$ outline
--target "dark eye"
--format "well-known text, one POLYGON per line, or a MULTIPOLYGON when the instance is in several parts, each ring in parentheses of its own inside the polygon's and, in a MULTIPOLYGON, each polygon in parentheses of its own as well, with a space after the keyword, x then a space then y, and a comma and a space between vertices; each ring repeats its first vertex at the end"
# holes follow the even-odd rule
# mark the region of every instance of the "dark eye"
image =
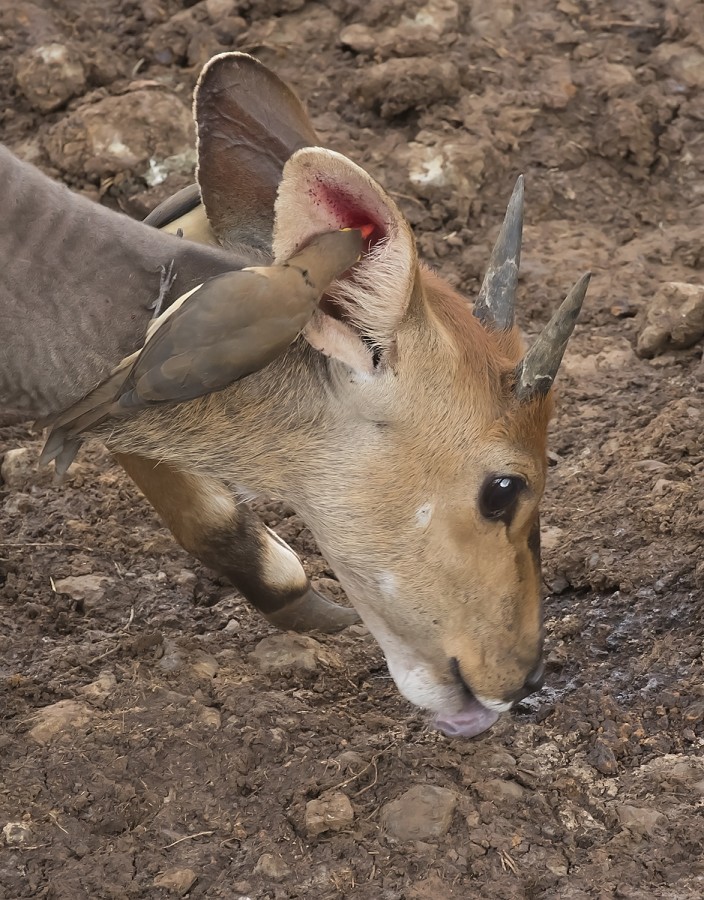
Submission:
POLYGON ((479 499, 479 508, 483 517, 492 520, 502 520, 508 524, 511 518, 520 494, 526 487, 525 481, 519 476, 492 476, 486 480, 480 492, 479 499))

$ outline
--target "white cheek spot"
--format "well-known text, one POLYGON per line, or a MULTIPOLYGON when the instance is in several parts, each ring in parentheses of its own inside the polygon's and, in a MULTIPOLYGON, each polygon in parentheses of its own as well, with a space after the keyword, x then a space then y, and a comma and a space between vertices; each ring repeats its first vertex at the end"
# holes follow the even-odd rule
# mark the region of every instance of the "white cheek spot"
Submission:
POLYGON ((427 527, 432 517, 433 511, 433 503, 427 502, 421 506, 416 510, 415 517, 418 527, 423 528, 427 527))
POLYGON ((383 595, 389 599, 395 599, 397 596, 397 580, 394 574, 389 571, 382 571, 378 577, 378 583, 380 591, 383 595))

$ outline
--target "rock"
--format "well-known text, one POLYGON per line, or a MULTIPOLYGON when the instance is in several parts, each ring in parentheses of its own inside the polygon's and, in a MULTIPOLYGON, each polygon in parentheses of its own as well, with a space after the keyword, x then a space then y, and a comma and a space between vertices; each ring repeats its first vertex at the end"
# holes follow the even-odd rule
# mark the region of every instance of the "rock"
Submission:
POLYGON ((260 874, 273 881, 279 882, 285 879, 290 873, 290 869, 280 856, 270 853, 264 853, 259 859, 254 870, 255 874, 260 874))
POLYGON ((382 825, 389 836, 401 841, 417 840, 421 841, 436 840, 444 836, 450 827, 457 802, 457 797, 454 792, 448 789, 431 785, 416 785, 407 791, 400 797, 386 804, 382 810, 381 817, 382 825))
POLYGON ((154 879, 153 883, 154 887, 163 888, 183 896, 192 888, 198 878, 195 871, 189 868, 181 867, 175 867, 165 871, 154 879))
POLYGON ((652 55, 652 62, 665 74, 691 88, 704 88, 704 55, 699 49, 681 44, 661 43, 654 51, 652 55))
POLYGON ((666 822, 666 817, 661 813, 656 810, 627 804, 621 804, 616 807, 616 813, 621 824, 632 832, 639 833, 652 834, 656 827, 666 822))
POLYGON ((98 603, 104 598, 107 587, 113 584, 113 580, 104 575, 88 574, 87 575, 73 576, 55 581, 54 586, 57 593, 69 596, 72 600, 93 605, 98 603))
POLYGON ((153 180, 160 166, 172 166, 190 174, 195 160, 193 119, 189 109, 176 94, 161 88, 142 88, 122 95, 106 97, 93 104, 84 106, 63 118, 49 130, 45 148, 53 164, 63 171, 75 176, 98 180, 128 170, 146 174, 149 169, 153 180))
POLYGON ((704 336, 704 286, 677 282, 663 283, 647 307, 644 321, 637 339, 637 352, 640 357, 650 358, 669 349, 685 349, 693 345, 704 336))
POLYGON ((86 703, 72 700, 62 700, 41 709, 35 716, 36 723, 29 732, 29 736, 39 743, 44 744, 56 736, 64 732, 81 727, 89 722, 92 716, 92 712, 86 703))
POLYGON ((602 774, 607 775, 615 775, 618 771, 618 764, 614 752, 602 740, 597 740, 595 747, 590 753, 588 757, 589 763, 602 774))
POLYGON ((412 57, 400 59, 390 59, 381 63, 365 67, 353 83, 351 90, 351 99, 362 106, 378 110, 382 117, 390 118, 408 110, 454 99, 458 96, 460 85, 458 68, 450 61, 438 61, 430 57, 412 57))
POLYGON ((25 486, 31 479, 35 472, 34 463, 29 451, 25 448, 15 448, 6 451, 0 465, 0 477, 7 487, 15 490, 25 486))
POLYGON ((13 847, 19 847, 30 842, 32 838, 32 832, 30 826, 23 822, 9 822, 2 829, 6 844, 13 847))
POLYGON ((315 836, 327 831, 339 831, 352 825, 354 818, 354 812, 347 796, 341 792, 334 792, 310 801, 306 804, 305 819, 306 829, 310 835, 315 836))
POLYGON ((86 86, 86 74, 80 57, 74 48, 60 43, 47 43, 31 49, 18 58, 16 72, 16 78, 18 86, 31 105, 42 112, 48 112, 59 108, 73 97, 83 92, 86 86))
POLYGON ((109 697, 115 690, 117 686, 117 682, 115 676, 112 672, 103 672, 96 680, 81 688, 80 693, 89 701, 100 703, 109 697))
POLYGON ((291 633, 283 633, 270 636, 260 641, 250 657, 260 670, 265 673, 277 673, 294 670, 311 672, 316 670, 321 661, 339 668, 341 664, 339 658, 326 649, 316 640, 308 636, 291 633))

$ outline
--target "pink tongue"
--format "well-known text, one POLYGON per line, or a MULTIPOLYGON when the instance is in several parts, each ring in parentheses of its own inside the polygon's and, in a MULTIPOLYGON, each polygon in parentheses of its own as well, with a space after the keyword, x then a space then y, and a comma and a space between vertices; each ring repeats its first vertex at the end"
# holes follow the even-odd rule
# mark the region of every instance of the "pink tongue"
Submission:
POLYGON ((449 737, 474 737, 489 729, 499 718, 499 713, 486 708, 476 700, 470 700, 460 712, 453 715, 437 714, 432 722, 435 727, 449 737))

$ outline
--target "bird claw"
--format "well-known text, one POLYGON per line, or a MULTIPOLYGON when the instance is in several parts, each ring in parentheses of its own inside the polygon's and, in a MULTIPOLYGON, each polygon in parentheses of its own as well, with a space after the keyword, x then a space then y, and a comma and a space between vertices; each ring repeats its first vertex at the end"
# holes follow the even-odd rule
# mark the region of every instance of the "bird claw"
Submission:
POLYGON ((168 267, 161 265, 160 270, 161 274, 160 279, 159 294, 153 303, 149 304, 148 308, 153 310, 153 318, 157 318, 161 314, 166 297, 176 278, 176 273, 173 271, 174 267, 174 260, 172 260, 168 267))

